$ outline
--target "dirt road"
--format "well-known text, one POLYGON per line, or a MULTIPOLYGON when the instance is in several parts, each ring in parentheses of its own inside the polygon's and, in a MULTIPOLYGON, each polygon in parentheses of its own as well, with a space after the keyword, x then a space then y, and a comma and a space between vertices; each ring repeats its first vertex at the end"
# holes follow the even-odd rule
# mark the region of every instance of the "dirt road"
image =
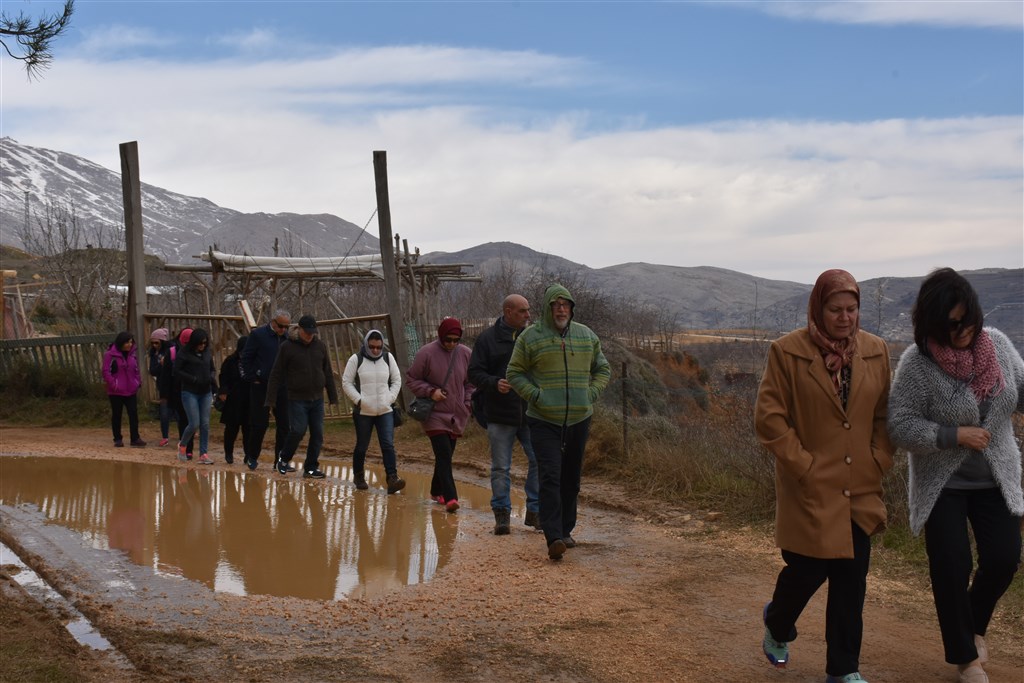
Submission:
MULTIPOLYGON (((490 511, 468 510, 461 520, 453 557, 431 582, 400 589, 376 598, 327 602, 219 594, 191 581, 169 581, 113 552, 73 546, 38 514, 5 511, 1 532, 5 541, 33 550, 28 563, 53 583, 134 663, 135 671, 114 670, 97 658, 95 680, 229 681, 716 681, 775 680, 790 683, 824 680, 823 591, 811 602, 800 623, 802 636, 792 645, 792 663, 784 673, 768 666, 760 653, 760 613, 780 564, 777 552, 762 530, 730 530, 697 512, 671 508, 585 478, 577 546, 558 564, 547 560, 542 537, 518 525, 511 536, 494 537, 490 511)), ((869 580, 862 672, 873 683, 913 683, 957 680, 952 667, 944 663, 928 588, 881 577, 874 571, 869 580)), ((112 449, 106 430, 4 429, 0 435, 0 453, 132 460, 172 464, 169 449, 112 449)), ((1024 681, 1024 625, 999 623, 990 630, 990 678, 995 683, 1024 681)), ((405 428, 399 449, 404 469, 430 469, 427 442, 405 428)), ((486 486, 483 448, 468 448, 457 454, 459 479, 486 486)), ((321 486, 350 486, 348 482, 326 479, 321 486)), ((267 467, 245 476, 274 476, 267 467)), ((241 465, 212 466, 242 472, 241 465)), ((339 456, 352 445, 336 444, 339 456)))

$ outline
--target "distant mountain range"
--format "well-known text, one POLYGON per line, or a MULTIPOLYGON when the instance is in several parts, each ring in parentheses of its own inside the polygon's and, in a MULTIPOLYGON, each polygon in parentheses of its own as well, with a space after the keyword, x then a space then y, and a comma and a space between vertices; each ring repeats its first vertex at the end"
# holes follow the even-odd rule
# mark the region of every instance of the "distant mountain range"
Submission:
MULTIPOLYGON (((480 273, 493 273, 512 264, 521 272, 572 273, 599 291, 631 297, 672 313, 681 328, 713 329, 755 328, 769 334, 805 325, 809 284, 766 279, 716 267, 680 267, 639 263, 630 263, 595 269, 512 242, 486 243, 453 253, 434 252, 421 256, 426 263, 472 263, 480 273)), ((142 192, 145 250, 170 263, 195 263, 192 257, 216 243, 223 252, 273 255, 274 239, 280 240, 280 255, 334 255, 379 253, 379 241, 353 223, 329 214, 248 214, 217 206, 206 199, 182 195, 143 183, 142 192)), ((47 201, 72 202, 83 224, 123 227, 120 174, 74 155, 27 146, 7 137, 0 139, 0 221, 3 244, 22 247, 20 236, 27 215, 32 230, 47 201)), ((910 340, 910 311, 922 277, 880 278, 862 282, 862 328, 890 339, 910 340)), ((1024 269, 992 269, 964 272, 978 291, 986 313, 986 323, 1006 331, 1020 348, 1024 348, 1024 269)))

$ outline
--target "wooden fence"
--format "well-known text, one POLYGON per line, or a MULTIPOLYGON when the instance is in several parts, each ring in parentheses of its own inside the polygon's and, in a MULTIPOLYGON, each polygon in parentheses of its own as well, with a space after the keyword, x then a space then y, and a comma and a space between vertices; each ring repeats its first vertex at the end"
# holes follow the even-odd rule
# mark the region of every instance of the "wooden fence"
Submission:
MULTIPOLYGON (((68 337, 0 340, 0 372, 6 374, 20 362, 28 362, 44 370, 56 368, 75 370, 87 379, 102 382, 102 358, 116 335, 110 333, 68 337)), ((153 330, 163 327, 168 328, 172 336, 180 329, 201 327, 209 331, 215 365, 219 372, 224 359, 234 351, 239 337, 249 332, 249 325, 242 316, 226 316, 175 314, 147 314, 145 333, 136 339, 143 384, 139 399, 146 401, 156 401, 155 385, 148 375, 148 339, 153 330)), ((384 314, 351 318, 318 321, 318 335, 327 346, 339 395, 339 406, 325 406, 325 417, 345 417, 351 415, 352 406, 342 392, 342 374, 349 357, 359 350, 365 333, 374 328, 380 329, 388 341, 393 338, 390 317, 384 314)))

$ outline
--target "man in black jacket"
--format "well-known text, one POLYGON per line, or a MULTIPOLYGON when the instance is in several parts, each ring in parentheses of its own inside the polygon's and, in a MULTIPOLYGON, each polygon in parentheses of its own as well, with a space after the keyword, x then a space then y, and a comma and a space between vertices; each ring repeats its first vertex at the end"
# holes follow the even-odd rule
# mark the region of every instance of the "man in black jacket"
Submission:
POLYGON ((324 403, 323 393, 326 387, 330 403, 335 406, 339 399, 326 345, 316 336, 317 330, 316 320, 311 316, 305 315, 300 318, 298 325, 298 339, 286 341, 280 348, 267 385, 266 406, 270 406, 276 391, 282 384, 286 386, 288 401, 289 430, 277 464, 277 471, 281 474, 287 474, 292 470, 289 463, 308 428, 310 435, 307 446, 303 477, 321 479, 326 475, 318 468, 319 454, 323 443, 324 403))
POLYGON ((468 372, 470 380, 483 395, 483 403, 492 458, 491 470, 492 508, 495 518, 495 535, 510 534, 511 501, 510 496, 510 472, 513 446, 518 439, 528 459, 528 470, 525 486, 527 509, 525 524, 539 529, 539 486, 536 460, 530 439, 530 432, 525 420, 525 403, 511 388, 504 375, 514 347, 516 336, 528 325, 530 310, 528 301, 522 295, 510 294, 503 301, 503 313, 492 326, 484 331, 475 342, 468 372))
POLYGON ((250 383, 249 430, 243 442, 246 465, 252 470, 256 469, 265 434, 269 425, 270 410, 265 404, 272 406, 275 419, 275 458, 283 449, 289 422, 286 393, 281 385, 276 395, 267 393, 267 383, 281 344, 285 341, 291 318, 287 311, 280 309, 275 311, 268 324, 253 329, 240 357, 239 368, 243 380, 250 383), (273 398, 267 403, 268 395, 273 398))

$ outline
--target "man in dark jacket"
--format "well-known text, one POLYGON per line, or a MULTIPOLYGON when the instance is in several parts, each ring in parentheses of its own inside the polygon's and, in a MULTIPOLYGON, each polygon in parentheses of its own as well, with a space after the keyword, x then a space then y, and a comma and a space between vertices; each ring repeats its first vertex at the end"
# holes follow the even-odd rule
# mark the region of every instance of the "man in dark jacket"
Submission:
MULTIPOLYGON (((240 358, 240 371, 242 379, 250 383, 249 433, 243 440, 245 462, 251 471, 256 469, 265 434, 269 425, 270 408, 265 407, 267 396, 267 383, 281 344, 285 341, 291 318, 287 311, 278 309, 266 325, 253 329, 240 358)), ((283 384, 271 402, 275 419, 275 458, 282 451, 288 430, 287 396, 283 384)))
POLYGON ((323 441, 324 407, 323 391, 326 387, 330 404, 337 405, 338 397, 327 347, 316 335, 317 329, 316 321, 312 316, 304 315, 299 319, 298 339, 286 341, 281 347, 269 378, 267 389, 267 406, 278 388, 285 384, 287 390, 289 423, 288 434, 277 464, 277 471, 281 474, 289 474, 291 459, 309 427, 310 437, 307 446, 303 477, 322 479, 325 475, 318 467, 318 460, 323 441))
POLYGON ((511 501, 510 496, 510 469, 514 444, 518 439, 528 459, 528 470, 525 486, 527 509, 524 523, 539 530, 539 489, 537 465, 528 427, 525 421, 525 402, 514 392, 505 377, 506 369, 514 347, 516 338, 529 322, 530 309, 528 301, 522 295, 512 294, 504 299, 502 316, 479 336, 474 345, 468 372, 470 380, 483 395, 483 404, 491 453, 491 505, 495 518, 495 535, 510 534, 511 501))

